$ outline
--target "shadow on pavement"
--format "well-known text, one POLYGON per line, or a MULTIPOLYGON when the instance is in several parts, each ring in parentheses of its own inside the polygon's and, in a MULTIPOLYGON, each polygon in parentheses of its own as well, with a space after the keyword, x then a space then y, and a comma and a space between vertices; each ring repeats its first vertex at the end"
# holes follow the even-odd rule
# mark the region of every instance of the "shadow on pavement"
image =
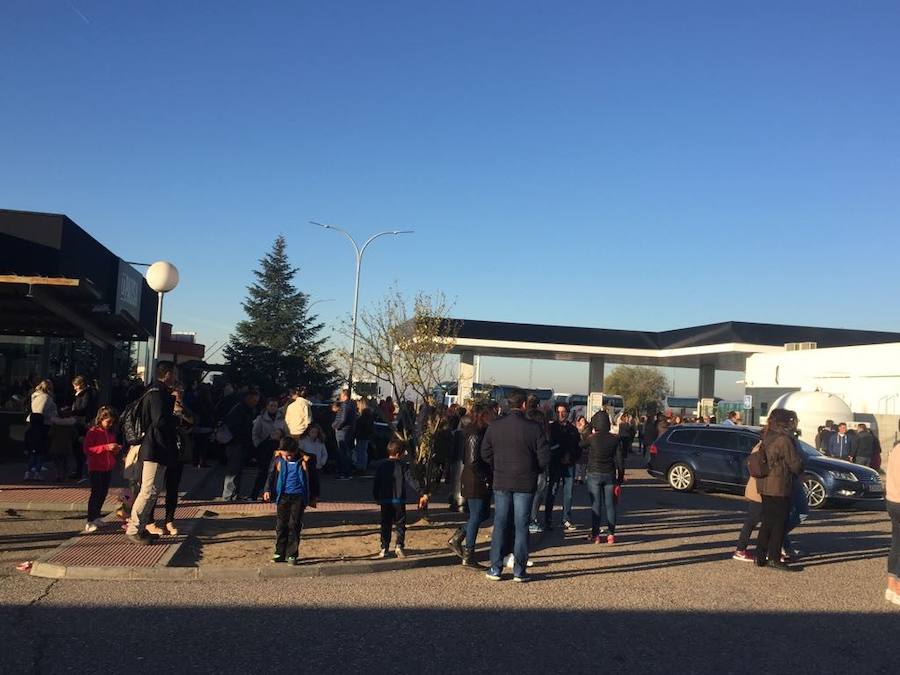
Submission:
MULTIPOLYGON (((846 613, 754 612, 749 608, 728 612, 688 611, 580 611, 501 609, 394 608, 388 596, 379 607, 367 608, 310 606, 304 602, 302 583, 273 582, 248 585, 256 598, 270 597, 270 606, 249 609, 236 599, 232 606, 132 606, 122 607, 16 606, 0 608, 0 624, 10 627, 4 638, 17 648, 3 650, 0 660, 1 672, 125 672, 131 674, 172 672, 231 673, 281 672, 289 662, 299 672, 334 673, 543 673, 630 672, 667 675, 680 672, 697 674, 752 673, 783 674, 860 672, 878 674, 896 673, 895 639, 900 627, 900 613, 846 613)), ((530 593, 509 581, 477 592, 509 600, 530 593)))

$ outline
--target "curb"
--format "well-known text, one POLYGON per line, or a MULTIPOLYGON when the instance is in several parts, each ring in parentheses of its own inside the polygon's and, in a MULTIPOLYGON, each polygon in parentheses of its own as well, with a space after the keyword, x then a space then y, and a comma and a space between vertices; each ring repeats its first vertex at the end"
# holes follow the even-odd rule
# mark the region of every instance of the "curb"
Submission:
MULTIPOLYGON (((87 512, 87 501, 83 502, 72 503, 60 502, 24 502, 20 503, 14 502, 0 502, 0 508, 21 511, 56 512, 64 513, 83 512, 87 512)), ((113 511, 118 507, 117 501, 106 501, 101 508, 102 512, 113 511)))
MULTIPOLYGON (((409 557, 404 559, 359 561, 289 566, 275 564, 245 568, 212 566, 206 567, 161 567, 145 568, 123 567, 70 567, 36 560, 30 574, 36 577, 56 579, 132 581, 232 581, 324 577, 375 573, 435 566, 458 564, 457 556, 440 553, 409 557)), ((177 550, 182 544, 169 546, 177 550)))
MULTIPOLYGON (((60 512, 66 513, 77 512, 85 512, 87 508, 87 500, 76 502, 0 502, 0 508, 21 511, 60 512)), ((206 471, 200 479, 180 496, 180 500, 190 499, 191 494, 202 489, 212 480, 215 470, 206 471)), ((118 499, 106 500, 100 510, 105 513, 115 511, 119 504, 118 499)), ((110 492, 114 491, 121 488, 111 488, 110 492)), ((82 486, 88 488, 90 486, 82 486)))

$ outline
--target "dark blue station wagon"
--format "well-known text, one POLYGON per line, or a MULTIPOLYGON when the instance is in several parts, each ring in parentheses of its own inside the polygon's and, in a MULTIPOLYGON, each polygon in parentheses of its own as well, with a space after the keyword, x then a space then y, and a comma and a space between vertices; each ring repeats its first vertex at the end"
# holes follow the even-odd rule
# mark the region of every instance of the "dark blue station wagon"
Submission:
MULTIPOLYGON (((760 440, 760 427, 688 424, 671 427, 659 437, 650 449, 647 470, 652 476, 663 479, 675 490, 686 492, 702 487, 730 492, 742 492, 749 478, 747 459, 752 449, 760 440)), ((810 445, 798 441, 804 456, 803 478, 811 507, 820 508, 830 503, 884 500, 884 486, 877 471, 873 469, 823 455, 810 445)))

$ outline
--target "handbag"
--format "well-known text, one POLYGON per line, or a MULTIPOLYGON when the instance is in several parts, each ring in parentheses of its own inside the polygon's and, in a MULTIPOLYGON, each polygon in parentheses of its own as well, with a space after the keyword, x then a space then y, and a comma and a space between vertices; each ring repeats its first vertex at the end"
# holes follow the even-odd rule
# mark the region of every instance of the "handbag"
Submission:
POLYGON ((764 448, 761 448, 757 451, 751 453, 748 459, 748 468, 750 476, 754 478, 764 478, 768 476, 770 472, 770 468, 764 448))
POLYGON ((138 480, 137 469, 139 453, 142 445, 130 445, 128 451, 125 456, 122 474, 125 481, 133 482, 138 480))
POLYGON ((233 435, 227 425, 223 423, 219 423, 215 430, 213 437, 216 443, 223 445, 227 445, 233 441, 233 435))

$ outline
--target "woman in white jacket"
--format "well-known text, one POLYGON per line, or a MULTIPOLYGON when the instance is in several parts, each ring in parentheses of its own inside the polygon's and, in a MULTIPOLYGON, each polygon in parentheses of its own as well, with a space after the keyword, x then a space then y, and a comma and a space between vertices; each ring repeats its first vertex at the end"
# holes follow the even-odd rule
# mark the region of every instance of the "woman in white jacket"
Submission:
POLYGON ((63 418, 59 417, 57 406, 53 398, 53 384, 48 378, 37 384, 31 395, 30 408, 30 413, 27 418, 28 426, 25 436, 25 440, 29 455, 29 462, 23 480, 41 480, 41 476, 43 460, 48 448, 50 428, 54 425, 65 426, 74 426, 77 420, 73 417, 69 418, 63 418))

